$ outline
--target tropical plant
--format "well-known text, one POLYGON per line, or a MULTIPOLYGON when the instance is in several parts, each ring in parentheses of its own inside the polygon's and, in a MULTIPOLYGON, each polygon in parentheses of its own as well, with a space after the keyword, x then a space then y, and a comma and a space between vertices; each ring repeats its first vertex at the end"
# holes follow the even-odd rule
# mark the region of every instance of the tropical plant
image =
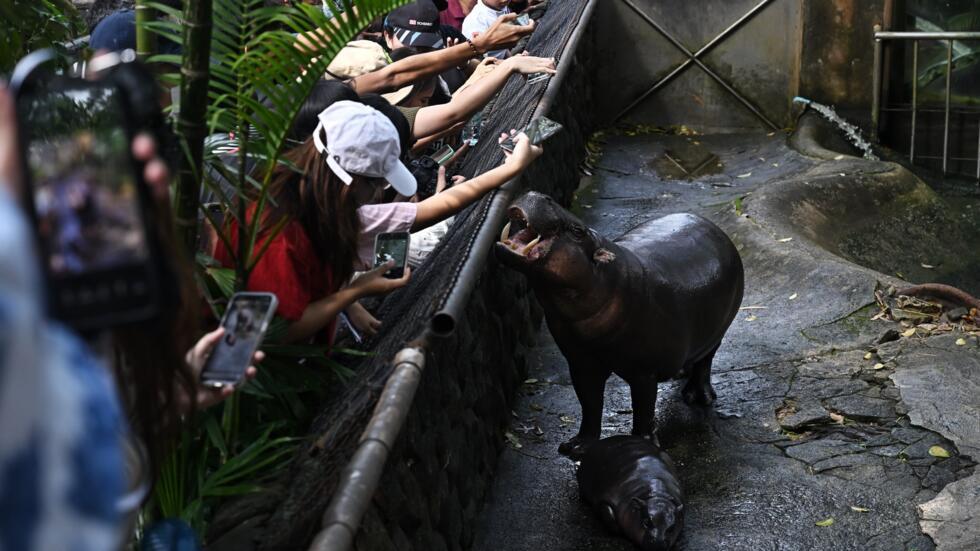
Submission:
MULTIPOLYGON (((287 134, 295 116, 328 65, 342 47, 375 18, 409 0, 373 0, 343 1, 344 14, 329 20, 319 7, 301 3, 270 7, 264 0, 187 0, 182 13, 159 3, 150 5, 166 17, 146 24, 162 40, 180 42, 183 56, 155 56, 149 60, 182 67, 180 75, 164 75, 164 82, 180 83, 181 99, 175 118, 182 149, 174 195, 178 229, 185 248, 193 255, 198 241, 198 218, 201 213, 216 227, 224 227, 211 212, 200 209, 201 188, 213 194, 225 218, 237 221, 239 247, 233 249, 227 234, 217 232, 235 258, 235 269, 223 268, 205 254, 196 253, 199 285, 217 317, 233 292, 245 288, 250 272, 264 251, 258 240, 258 223, 269 198, 268 193, 273 174, 287 146, 287 134), (218 147, 230 143, 237 149, 232 163, 220 158, 218 147), (205 137, 216 133, 231 139, 205 141, 205 137), (256 210, 246 217, 246 203, 256 210), (298 33, 308 38, 298 42, 298 33)), ((156 486, 153 503, 145 516, 181 516, 203 534, 213 508, 229 497, 261 491, 261 484, 286 463, 296 443, 295 436, 305 431, 314 411, 313 407, 330 385, 349 376, 352 372, 321 346, 264 344, 267 357, 257 379, 219 407, 199 413, 183 433, 156 486)), ((266 339, 273 344, 284 334, 285 324, 277 319, 266 339)), ((278 231, 287 221, 279 220, 272 231, 278 231)))
POLYGON ((20 59, 26 54, 38 49, 51 47, 64 52, 64 43, 83 33, 84 24, 70 0, 0 0, 0 74, 9 73, 20 59))

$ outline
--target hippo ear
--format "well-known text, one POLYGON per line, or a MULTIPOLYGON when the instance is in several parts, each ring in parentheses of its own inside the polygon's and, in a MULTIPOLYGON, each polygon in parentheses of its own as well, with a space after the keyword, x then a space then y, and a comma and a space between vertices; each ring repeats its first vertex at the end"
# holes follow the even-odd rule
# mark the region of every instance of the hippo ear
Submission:
POLYGON ((619 527, 616 520, 614 510, 610 504, 604 502, 599 505, 599 515, 603 524, 612 534, 619 534, 619 527))
POLYGON ((603 263, 608 263, 613 261, 617 258, 615 254, 607 249, 599 247, 594 253, 593 258, 594 262, 603 263))

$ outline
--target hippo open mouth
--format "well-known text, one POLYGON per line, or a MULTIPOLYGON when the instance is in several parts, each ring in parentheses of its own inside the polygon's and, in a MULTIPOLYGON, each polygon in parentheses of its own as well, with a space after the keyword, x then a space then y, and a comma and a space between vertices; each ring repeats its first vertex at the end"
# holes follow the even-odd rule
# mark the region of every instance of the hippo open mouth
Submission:
POLYGON ((529 222, 525 211, 519 207, 513 206, 508 209, 509 222, 503 228, 498 243, 498 247, 529 262, 534 262, 547 256, 555 236, 545 234, 544 230, 535 229, 529 222))

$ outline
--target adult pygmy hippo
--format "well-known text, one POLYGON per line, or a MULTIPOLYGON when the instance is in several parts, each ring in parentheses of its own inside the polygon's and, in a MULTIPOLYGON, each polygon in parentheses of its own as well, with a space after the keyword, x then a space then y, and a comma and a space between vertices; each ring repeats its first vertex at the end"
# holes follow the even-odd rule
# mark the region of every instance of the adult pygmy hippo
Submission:
POLYGON ((590 444, 587 448, 576 473, 582 498, 589 504, 611 532, 622 535, 644 551, 666 551, 673 547, 682 529, 684 514, 683 496, 672 461, 652 440, 637 436, 615 436, 590 444))
POLYGON ((583 410, 579 434, 559 447, 559 452, 574 457, 581 456, 581 445, 596 440, 600 434, 605 382, 615 372, 630 385, 633 410, 633 434, 646 435, 654 431, 657 384, 685 372, 689 378, 682 392, 685 402, 709 405, 716 397, 709 380, 712 359, 740 306, 744 284, 743 266, 735 246, 722 230, 704 218, 690 214, 674 214, 645 223, 613 242, 601 237, 549 197, 532 191, 518 199, 508 210, 510 220, 495 248, 500 261, 526 274, 545 313, 549 327, 570 368, 572 383, 583 410))

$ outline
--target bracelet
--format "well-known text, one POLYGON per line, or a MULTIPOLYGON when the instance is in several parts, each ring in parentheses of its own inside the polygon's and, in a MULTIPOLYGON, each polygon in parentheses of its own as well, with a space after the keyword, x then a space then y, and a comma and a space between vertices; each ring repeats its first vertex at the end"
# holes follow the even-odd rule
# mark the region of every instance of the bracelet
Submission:
POLYGON ((466 42, 477 57, 484 55, 484 54, 480 52, 471 39, 466 39, 466 42))

